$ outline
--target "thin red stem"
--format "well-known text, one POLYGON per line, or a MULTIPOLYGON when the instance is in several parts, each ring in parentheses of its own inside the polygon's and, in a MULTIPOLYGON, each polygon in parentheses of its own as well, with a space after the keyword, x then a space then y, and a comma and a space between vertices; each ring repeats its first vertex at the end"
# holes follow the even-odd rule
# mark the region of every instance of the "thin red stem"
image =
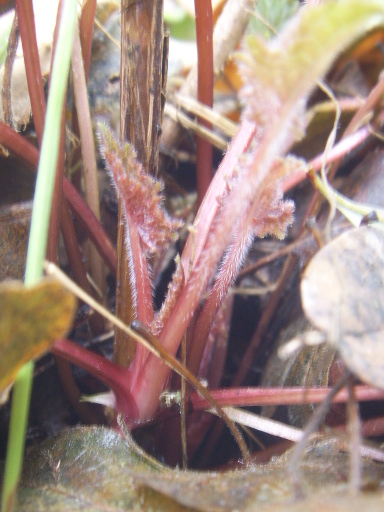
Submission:
MULTIPOLYGON (((337 161, 366 140, 371 134, 367 127, 364 127, 342 140, 334 146, 327 156, 326 163, 328 164, 337 161)), ((285 179, 282 184, 282 189, 285 194, 287 192, 306 179, 307 175, 305 171, 300 171, 285 179)), ((322 153, 308 163, 308 167, 312 167, 316 171, 320 171, 322 163, 324 159, 324 153, 322 153)))
POLYGON ((79 221, 86 230, 93 244, 95 245, 113 274, 116 275, 117 265, 117 257, 115 248, 99 222, 75 187, 72 185, 68 179, 64 178, 63 183, 63 189, 65 197, 68 201, 73 212, 79 221))
MULTIPOLYGON (((113 245, 103 229, 101 225, 89 208, 82 197, 79 193, 66 177, 63 178, 63 187, 64 195, 78 219, 84 227, 107 264, 113 273, 116 274, 117 262, 116 252, 113 245)), ((6 147, 19 158, 29 167, 36 171, 39 158, 39 150, 34 146, 25 138, 0 121, 0 143, 6 147)))
POLYGON ((130 392, 129 377, 130 373, 129 369, 123 368, 104 357, 88 350, 66 339, 61 339, 56 341, 52 349, 53 354, 61 357, 67 361, 77 365, 84 369, 101 381, 113 391, 116 399, 116 408, 123 415, 125 420, 133 424, 138 417, 138 412, 136 404, 130 392))
POLYGON ((243 154, 247 150, 256 131, 255 123, 244 121, 241 125, 235 137, 231 143, 220 166, 215 175, 208 193, 205 195, 204 200, 199 209, 194 224, 194 229, 189 236, 182 254, 181 259, 186 280, 188 280, 190 272, 199 260, 205 244, 214 219, 220 207, 217 197, 219 197, 225 192, 229 179, 232 175, 235 168, 238 164, 239 156, 243 154))
MULTIPOLYGON (((212 4, 210 0, 195 0, 196 35, 198 64, 197 69, 197 100, 211 108, 213 105, 213 85, 214 81, 213 72, 213 25, 212 4)), ((197 191, 198 203, 200 205, 210 184, 212 179, 212 145, 205 139, 201 137, 196 137, 196 144, 197 191)), ((202 119, 201 124, 211 129, 211 124, 202 119)))
MULTIPOLYGON (((211 390, 209 391, 222 407, 230 406, 237 407, 275 405, 296 405, 321 403, 329 393, 331 388, 327 387, 310 388, 294 387, 273 387, 265 388, 261 387, 253 388, 240 387, 227 389, 211 390)), ((365 385, 355 385, 356 399, 361 402, 374 401, 380 401, 384 399, 384 391, 365 385)), ((194 410, 203 410, 210 407, 207 401, 196 392, 192 391, 190 395, 190 404, 194 410)), ((344 403, 348 401, 348 390, 344 388, 338 392, 332 403, 344 403)))

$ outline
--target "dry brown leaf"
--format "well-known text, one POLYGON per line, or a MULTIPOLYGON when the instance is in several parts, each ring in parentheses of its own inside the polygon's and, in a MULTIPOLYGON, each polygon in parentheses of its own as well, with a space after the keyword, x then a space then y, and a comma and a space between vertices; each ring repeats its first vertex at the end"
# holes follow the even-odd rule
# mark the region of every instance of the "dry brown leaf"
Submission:
POLYGON ((366 226, 345 232, 327 245, 314 256, 305 271, 301 284, 302 303, 307 318, 319 329, 325 333, 328 342, 336 347, 345 363, 362 381, 384 389, 384 230, 370 226, 366 226))
POLYGON ((38 357, 48 350, 56 339, 64 336, 70 327, 74 316, 76 303, 75 297, 58 283, 48 278, 31 287, 24 287, 21 282, 13 281, 4 282, 0 286, 0 391, 11 384, 20 368, 27 362, 38 357))

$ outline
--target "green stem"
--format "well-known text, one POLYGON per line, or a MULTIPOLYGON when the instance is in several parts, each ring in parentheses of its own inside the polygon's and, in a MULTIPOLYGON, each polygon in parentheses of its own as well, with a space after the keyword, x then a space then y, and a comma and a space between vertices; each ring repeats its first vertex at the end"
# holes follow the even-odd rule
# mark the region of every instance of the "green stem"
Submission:
POLYGON ((12 403, 9 438, 7 448, 7 453, 3 488, 1 508, 4 512, 9 512, 13 510, 15 501, 17 485, 21 470, 25 441, 25 434, 27 425, 30 399, 34 369, 34 363, 31 361, 23 366, 19 372, 15 384, 12 399, 12 403))
MULTIPOLYGON (((76 14, 77 0, 64 0, 61 22, 52 69, 50 89, 35 192, 34 205, 32 216, 26 266, 25 285, 30 286, 36 283, 42 275, 42 264, 45 256, 49 221, 57 158, 58 154, 60 133, 60 122, 69 69, 76 14)), ((2 499, 2 510, 7 512, 13 509, 22 464, 33 375, 34 365, 31 361, 22 368, 16 378, 13 395, 9 437, 5 469, 2 499)))

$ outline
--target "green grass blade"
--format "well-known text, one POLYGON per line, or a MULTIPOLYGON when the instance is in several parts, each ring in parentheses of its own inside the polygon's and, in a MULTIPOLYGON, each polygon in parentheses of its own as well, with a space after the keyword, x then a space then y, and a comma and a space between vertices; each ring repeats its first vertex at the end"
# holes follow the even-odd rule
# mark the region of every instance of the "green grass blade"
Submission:
MULTIPOLYGON (((47 237, 60 135, 60 122, 69 69, 76 14, 77 0, 64 0, 61 21, 51 76, 50 89, 36 185, 27 257, 25 280, 26 285, 32 285, 38 281, 42 274, 42 267, 47 245, 47 237)), ((12 511, 22 464, 33 375, 34 365, 32 361, 24 366, 17 376, 15 383, 12 402, 10 427, 1 504, 4 512, 12 511)))

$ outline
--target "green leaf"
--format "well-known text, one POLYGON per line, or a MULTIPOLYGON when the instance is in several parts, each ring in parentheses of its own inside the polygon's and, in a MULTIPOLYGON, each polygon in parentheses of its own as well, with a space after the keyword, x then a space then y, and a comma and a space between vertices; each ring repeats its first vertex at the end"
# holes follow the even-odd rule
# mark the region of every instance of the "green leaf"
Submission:
POLYGON ((8 18, 6 22, 2 24, 0 31, 0 65, 1 67, 4 63, 6 58, 9 35, 11 30, 12 24, 12 18, 8 18))
POLYGON ((255 16, 251 17, 248 29, 249 33, 253 33, 258 34, 265 39, 269 39, 279 32, 285 22, 295 14, 299 6, 298 0, 259 0, 257 4, 255 16))

